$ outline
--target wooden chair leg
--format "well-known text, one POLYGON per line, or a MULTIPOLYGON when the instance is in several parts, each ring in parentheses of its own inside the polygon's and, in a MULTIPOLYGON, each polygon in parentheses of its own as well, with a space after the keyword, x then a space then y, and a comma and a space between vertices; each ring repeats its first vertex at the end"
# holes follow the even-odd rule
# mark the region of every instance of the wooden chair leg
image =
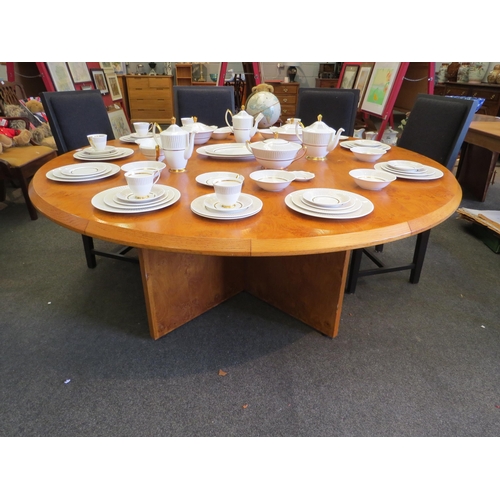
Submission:
POLYGON ((430 235, 430 230, 428 230, 418 234, 413 258, 413 267, 410 274, 410 283, 417 284, 419 281, 425 257, 427 247, 430 235))
POLYGON ((28 180, 24 176, 21 168, 12 168, 11 170, 13 174, 14 179, 18 182, 23 194, 24 199, 30 216, 31 220, 38 220, 38 214, 36 210, 29 197, 28 186, 28 180))
POLYGON ((0 179, 0 202, 1 202, 5 201, 6 197, 6 192, 5 181, 4 179, 0 179))
POLYGON ((357 249, 351 251, 351 258, 346 287, 345 291, 349 294, 355 293, 359 272, 363 253, 363 249, 357 249))

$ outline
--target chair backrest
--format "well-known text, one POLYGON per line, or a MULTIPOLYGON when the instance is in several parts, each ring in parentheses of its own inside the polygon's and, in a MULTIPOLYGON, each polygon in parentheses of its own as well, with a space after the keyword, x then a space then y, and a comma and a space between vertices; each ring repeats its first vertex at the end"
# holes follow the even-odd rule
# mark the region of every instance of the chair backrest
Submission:
POLYGON ((197 121, 206 125, 215 125, 221 127, 226 126, 225 117, 228 108, 233 114, 235 110, 235 101, 234 88, 230 86, 174 86, 174 106, 176 121, 180 125, 181 118, 195 116, 197 117, 197 121))
POLYGON ((450 170, 452 170, 470 124, 474 116, 476 108, 476 102, 471 100, 424 94, 419 94, 411 111, 406 124, 397 145, 424 155, 438 162, 450 170))
POLYGON ((346 135, 352 136, 354 132, 354 127, 360 95, 359 89, 307 88, 299 88, 296 115, 306 127, 317 121, 318 115, 322 114, 322 121, 336 130, 343 127, 346 135))
POLYGON ((87 135, 97 133, 107 134, 109 141, 115 138, 106 108, 99 90, 82 91, 42 92, 40 95, 48 121, 58 149, 59 154, 67 152, 88 145, 87 135))
POLYGON ((14 82, 0 80, 0 114, 4 116, 5 114, 5 106, 10 104, 13 105, 19 105, 19 100, 22 99, 26 100, 26 95, 24 89, 21 84, 14 82))

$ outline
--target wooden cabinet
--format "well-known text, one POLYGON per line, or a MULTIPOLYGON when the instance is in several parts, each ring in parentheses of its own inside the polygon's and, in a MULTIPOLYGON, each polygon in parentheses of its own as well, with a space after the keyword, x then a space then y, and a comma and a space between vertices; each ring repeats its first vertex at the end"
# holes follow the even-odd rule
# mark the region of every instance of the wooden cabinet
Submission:
POLYGON ((443 84, 436 84, 433 92, 437 95, 445 95, 462 96, 484 98, 485 102, 479 110, 477 114, 481 114, 495 116, 500 116, 500 85, 488 84, 471 84, 463 83, 447 82, 443 84))
POLYGON ((178 63, 180 64, 176 64, 176 85, 181 86, 192 86, 192 64, 182 64, 178 63))
POLYGON ((338 78, 316 78, 316 87, 319 88, 337 88, 338 82, 338 78))
POLYGON ((291 118, 295 117, 297 105, 298 95, 299 83, 293 83, 275 82, 271 81, 269 82, 265 82, 274 87, 274 93, 279 99, 281 107, 281 114, 280 119, 284 122, 287 118, 291 118))
POLYGON ((128 110, 130 121, 143 121, 165 123, 169 123, 173 115, 173 76, 150 76, 128 75, 122 77, 122 85, 125 90, 126 100, 126 106, 128 110))

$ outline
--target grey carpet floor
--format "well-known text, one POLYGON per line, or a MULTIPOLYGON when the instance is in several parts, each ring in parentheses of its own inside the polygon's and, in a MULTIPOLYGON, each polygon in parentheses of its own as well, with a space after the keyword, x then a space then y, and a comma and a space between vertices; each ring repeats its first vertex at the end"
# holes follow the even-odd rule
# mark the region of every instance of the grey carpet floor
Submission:
MULTIPOLYGON (((155 342, 149 336, 138 266, 100 258, 96 270, 86 268, 80 236, 43 218, 31 222, 17 190, 11 189, 0 213, 0 436, 469 436, 498 436, 500 432, 500 303, 499 282, 500 258, 470 232, 470 224, 453 216, 432 231, 421 281, 418 285, 409 285, 407 272, 360 279, 356 293, 345 297, 339 336, 332 340, 244 292, 155 342)), ((414 242, 412 238, 384 246, 385 260, 407 260, 414 242)), ((484 204, 464 199, 462 206, 500 209, 500 184, 493 185, 484 204)))

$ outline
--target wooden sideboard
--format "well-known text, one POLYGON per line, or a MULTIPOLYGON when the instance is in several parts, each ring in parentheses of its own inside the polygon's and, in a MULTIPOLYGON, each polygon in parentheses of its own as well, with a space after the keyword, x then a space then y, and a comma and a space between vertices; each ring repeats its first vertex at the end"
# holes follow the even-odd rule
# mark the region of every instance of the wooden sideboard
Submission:
POLYGON ((483 83, 479 84, 473 84, 453 82, 448 82, 444 83, 436 83, 434 89, 434 95, 445 95, 462 96, 484 98, 485 101, 477 113, 494 116, 500 116, 500 85, 483 83))
POLYGON ((274 93, 280 102, 281 108, 281 113, 280 120, 285 122, 287 118, 291 118, 295 117, 297 105, 298 95, 299 83, 289 83, 271 81, 265 82, 274 87, 274 93))
POLYGON ((155 76, 143 75, 125 75, 120 78, 121 87, 123 96, 130 121, 143 121, 165 123, 169 123, 173 115, 173 77, 159 75, 155 76))

